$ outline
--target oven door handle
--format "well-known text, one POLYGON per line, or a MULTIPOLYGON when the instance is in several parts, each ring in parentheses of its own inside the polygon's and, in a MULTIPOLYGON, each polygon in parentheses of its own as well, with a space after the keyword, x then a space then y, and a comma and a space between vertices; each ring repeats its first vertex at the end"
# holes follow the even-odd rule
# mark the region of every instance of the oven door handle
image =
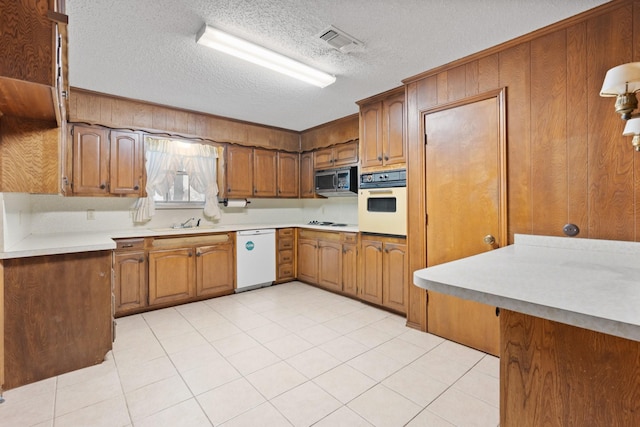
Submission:
POLYGON ((369 194, 393 194, 393 190, 387 189, 382 189, 378 190, 368 190, 369 194))

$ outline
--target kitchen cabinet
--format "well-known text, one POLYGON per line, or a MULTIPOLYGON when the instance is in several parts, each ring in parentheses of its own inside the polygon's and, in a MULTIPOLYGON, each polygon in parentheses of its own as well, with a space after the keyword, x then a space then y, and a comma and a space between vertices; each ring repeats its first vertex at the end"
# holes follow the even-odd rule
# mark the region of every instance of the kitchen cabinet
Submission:
POLYGON ((232 293, 235 286, 235 271, 234 240, 230 233, 202 236, 194 236, 163 238, 154 238, 148 251, 149 269, 148 274, 149 292, 149 305, 170 305, 171 303, 182 302, 199 297, 208 297, 232 293))
POLYGON ((404 238, 377 236, 364 234, 361 238, 361 252, 359 297, 366 301, 377 304, 401 313, 405 313, 409 281, 406 242, 404 238))
POLYGON ((228 145, 226 150, 225 173, 225 184, 222 188, 221 197, 225 198, 243 198, 256 197, 267 198, 286 197, 297 198, 299 186, 299 167, 298 154, 280 151, 232 145, 228 145))
POLYGON ((356 258, 357 252, 354 247, 357 240, 357 233, 346 233, 328 232, 304 229, 299 229, 298 234, 298 263, 297 276, 299 280, 323 287, 328 290, 341 293, 345 292, 353 295, 357 286, 356 273, 356 258))
POLYGON ((277 181, 277 152, 272 150, 260 149, 253 149, 253 178, 254 176, 253 193, 253 197, 268 197, 275 198, 278 192, 277 181))
POLYGON ((316 198, 315 189, 314 160, 314 152, 305 152, 300 155, 300 198, 316 198))
POLYGON ((336 145, 335 146, 315 151, 314 156, 314 169, 324 169, 337 167, 356 164, 358 161, 358 142, 355 141, 336 145))
POLYGON ((284 198, 297 198, 299 195, 300 182, 299 177, 299 154, 280 151, 277 154, 277 197, 284 198))
POLYGON ((72 163, 72 180, 71 185, 73 194, 81 196, 99 196, 118 195, 143 196, 144 165, 142 135, 138 132, 116 131, 105 128, 90 126, 74 125, 71 129, 72 145, 71 149, 72 163))
POLYGON ((113 331, 111 286, 111 251, 93 251, 89 252, 6 259, 1 261, 4 298, 4 389, 10 389, 75 370, 101 363, 112 346, 113 331))
POLYGON ((381 100, 379 96, 360 105, 360 159, 362 168, 377 168, 389 166, 400 167, 406 164, 406 144, 405 139, 406 135, 405 118, 405 102, 404 87, 400 89, 385 93, 381 100))
POLYGON ((67 28, 68 18, 64 13, 64 0, 52 1, 14 0, 2 3, 2 19, 0 35, 0 74, 0 103, 2 115, 52 123, 61 127, 66 120, 66 100, 68 92, 67 65, 67 28))
POLYGON ((135 312, 145 308, 148 304, 147 265, 144 243, 144 239, 140 238, 133 239, 117 239, 116 242, 117 249, 113 252, 113 287, 115 304, 114 309, 116 317, 135 312))
POLYGON ((342 256, 342 289, 344 293, 354 296, 357 296, 358 283, 357 276, 358 256, 357 233, 343 233, 342 256))
POLYGON ((253 196, 254 177, 253 162, 253 148, 235 145, 227 145, 225 152, 226 158, 225 166, 226 170, 225 176, 226 178, 225 186, 226 192, 223 197, 232 198, 245 198, 253 196))
POLYGON ((293 280, 295 277, 295 247, 294 243, 295 239, 295 233, 293 228, 277 229, 276 239, 277 237, 277 258, 276 283, 281 283, 293 280))

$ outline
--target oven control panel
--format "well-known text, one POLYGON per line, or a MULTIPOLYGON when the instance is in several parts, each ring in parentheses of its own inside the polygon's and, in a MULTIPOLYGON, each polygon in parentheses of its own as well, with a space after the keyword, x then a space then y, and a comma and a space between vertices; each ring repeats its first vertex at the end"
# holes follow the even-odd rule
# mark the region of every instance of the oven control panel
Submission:
POLYGON ((360 188, 402 187, 406 186, 406 169, 400 169, 398 170, 393 170, 378 172, 365 173, 360 175, 360 188))

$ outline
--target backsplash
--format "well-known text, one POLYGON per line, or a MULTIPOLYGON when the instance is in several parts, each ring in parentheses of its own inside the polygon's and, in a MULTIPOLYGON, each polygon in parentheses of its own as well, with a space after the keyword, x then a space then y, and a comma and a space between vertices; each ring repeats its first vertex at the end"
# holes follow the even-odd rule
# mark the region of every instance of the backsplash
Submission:
POLYGON ((57 232, 89 232, 111 230, 123 230, 141 228, 160 228, 183 222, 190 218, 202 218, 201 225, 265 224, 270 223, 306 223, 312 220, 328 221, 352 224, 357 224, 357 197, 352 197, 321 199, 250 199, 251 203, 245 208, 227 208, 221 205, 222 217, 220 221, 213 223, 204 218, 201 209, 158 209, 151 221, 143 224, 134 224, 132 220, 132 211, 136 203, 136 198, 94 197, 66 197, 54 195, 32 195, 20 193, 0 193, 3 208, 2 227, 2 236, 3 248, 8 247, 30 234, 37 234, 57 232))

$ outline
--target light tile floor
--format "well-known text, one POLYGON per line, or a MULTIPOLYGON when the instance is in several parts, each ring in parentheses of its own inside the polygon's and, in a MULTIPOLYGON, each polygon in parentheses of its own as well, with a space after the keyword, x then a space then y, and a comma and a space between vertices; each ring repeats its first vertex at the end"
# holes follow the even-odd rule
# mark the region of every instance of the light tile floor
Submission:
POLYGON ((404 318, 350 299, 297 282, 270 287, 118 319, 117 337, 112 350, 102 364, 72 372, 5 392, 6 403, 0 404, 0 426, 68 427, 185 426, 274 426, 391 426, 497 426, 499 422, 499 363, 497 358, 426 333, 407 328, 404 318))

